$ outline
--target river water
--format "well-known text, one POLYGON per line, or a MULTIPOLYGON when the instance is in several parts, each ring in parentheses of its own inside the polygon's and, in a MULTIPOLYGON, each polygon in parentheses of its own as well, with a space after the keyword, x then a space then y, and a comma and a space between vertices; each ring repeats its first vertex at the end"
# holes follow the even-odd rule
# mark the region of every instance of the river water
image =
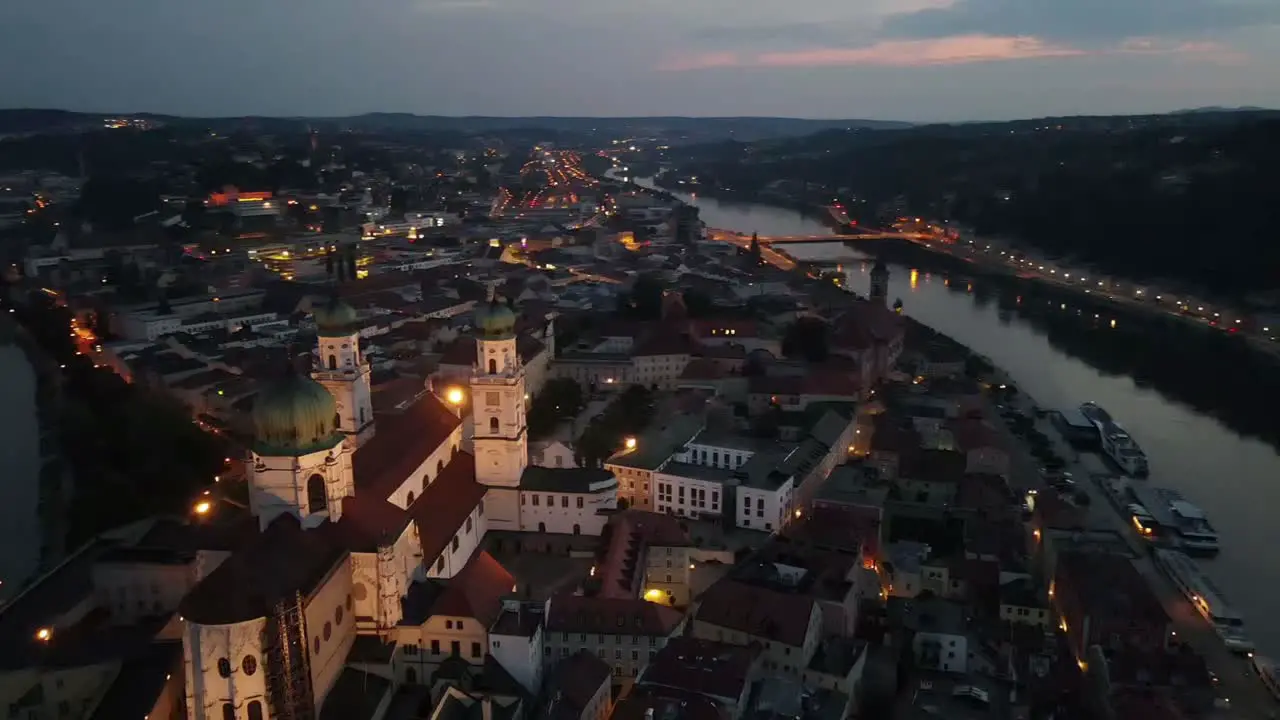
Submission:
MULTIPOLYGON (((1149 456, 1152 484, 1175 489, 1206 512, 1220 534, 1221 555, 1201 564, 1239 613, 1245 615, 1248 632, 1261 651, 1273 656, 1280 654, 1280 615, 1275 601, 1280 594, 1280 564, 1271 553, 1280 545, 1280 456, 1272 445, 1230 428, 1203 393, 1192 389, 1206 374, 1240 372, 1235 367, 1188 365, 1182 378, 1178 347, 1204 342, 1195 330, 1162 331, 1158 341, 1130 327, 1143 324, 1106 309, 1071 307, 1070 298, 997 297, 992 282, 890 264, 889 298, 901 298, 907 314, 990 358, 1043 407, 1068 408, 1090 400, 1100 403, 1137 439, 1149 456)), ((786 209, 685 195, 681 198, 699 207, 701 220, 710 227, 772 235, 820 234, 830 231, 821 222, 786 209)), ((849 289, 864 295, 869 291, 869 268, 864 255, 841 243, 789 245, 787 251, 798 259, 844 264, 849 289)), ((1267 403, 1269 398, 1222 398, 1221 403, 1267 403)))

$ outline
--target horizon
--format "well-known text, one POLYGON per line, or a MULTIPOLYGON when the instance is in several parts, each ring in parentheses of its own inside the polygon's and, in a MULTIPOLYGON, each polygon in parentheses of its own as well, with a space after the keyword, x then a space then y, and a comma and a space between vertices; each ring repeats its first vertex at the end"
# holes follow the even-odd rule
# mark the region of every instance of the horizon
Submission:
POLYGON ((519 120, 639 120, 664 119, 704 121, 725 120, 780 120, 818 123, 847 121, 851 122, 898 123, 915 127, 934 125, 981 124, 997 124, 1052 119, 1118 118, 1127 117, 1153 117, 1197 113, 1259 113, 1280 112, 1280 107, 1246 105, 1231 107, 1215 106, 1184 107, 1168 110, 1139 113, 1113 113, 1099 114, 1081 113, 1065 115, 1038 115, 988 119, 961 119, 918 121, 895 118, 860 117, 811 117, 792 115, 691 115, 669 114, 643 115, 596 115, 448 114, 387 110, 375 110, 339 115, 266 114, 200 115, 156 112, 147 110, 124 111, 76 110, 57 107, 0 107, 0 112, 49 112, 111 117, 151 116, 184 120, 216 120, 220 121, 257 118, 276 120, 340 120, 381 115, 389 115, 458 120, 475 119, 519 120))
POLYGON ((0 94, 10 106, 71 108, 136 107, 158 114, 204 117, 341 117, 389 106, 416 114, 504 117, 729 117, 890 118, 913 123, 1002 121, 1007 118, 1160 114, 1171 108, 1280 106, 1280 3, 1266 0, 881 0, 853 4, 814 0, 780 4, 749 0, 656 0, 643 4, 609 0, 586 4, 559 0, 396 0, 357 5, 341 0, 227 0, 218 6, 148 0, 109 4, 69 0, 0 5, 0 64, 22 70, 0 76, 0 94))

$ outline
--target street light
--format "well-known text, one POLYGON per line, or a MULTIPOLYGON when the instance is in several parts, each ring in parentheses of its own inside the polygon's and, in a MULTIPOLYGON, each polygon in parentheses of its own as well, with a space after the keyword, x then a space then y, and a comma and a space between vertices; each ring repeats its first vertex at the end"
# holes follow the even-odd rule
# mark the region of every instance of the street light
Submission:
POLYGON ((633 436, 626 438, 625 442, 625 446, 627 450, 634 450, 637 446, 637 439, 633 436))
POLYGON ((464 398, 464 394, 461 388, 453 387, 447 391, 446 396, 447 401, 451 404, 457 406, 462 405, 464 398))
POLYGON ((195 505, 193 509, 196 515, 201 515, 199 516, 207 515, 210 511, 213 505, 208 501, 200 501, 195 505))

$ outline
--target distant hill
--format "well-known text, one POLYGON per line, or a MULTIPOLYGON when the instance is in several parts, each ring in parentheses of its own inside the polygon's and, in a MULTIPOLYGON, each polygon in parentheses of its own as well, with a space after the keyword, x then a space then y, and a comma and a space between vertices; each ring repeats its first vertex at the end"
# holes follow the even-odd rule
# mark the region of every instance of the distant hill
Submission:
MULTIPOLYGON (((312 127, 360 131, 459 132, 479 133, 542 129, 547 131, 602 135, 612 137, 646 134, 686 135, 692 141, 732 138, 747 141, 771 137, 804 135, 831 129, 888 129, 909 127, 911 123, 857 119, 822 120, 774 117, 642 117, 612 118, 536 116, 528 117, 465 116, 457 117, 400 113, 374 113, 345 117, 231 117, 203 118, 137 113, 124 116, 144 118, 175 125, 198 125, 220 130, 257 129, 268 131, 312 127)), ((59 132, 100 125, 103 118, 120 116, 100 113, 77 113, 60 110, 20 109, 0 111, 0 133, 59 132)))
POLYGON ((1274 109, 1255 106, 1244 106, 1232 108, 1219 106, 1208 106, 1204 107, 1177 110, 1170 113, 1175 115, 1182 114, 1232 113, 1233 112, 1247 112, 1251 113, 1264 112, 1274 112, 1274 109))

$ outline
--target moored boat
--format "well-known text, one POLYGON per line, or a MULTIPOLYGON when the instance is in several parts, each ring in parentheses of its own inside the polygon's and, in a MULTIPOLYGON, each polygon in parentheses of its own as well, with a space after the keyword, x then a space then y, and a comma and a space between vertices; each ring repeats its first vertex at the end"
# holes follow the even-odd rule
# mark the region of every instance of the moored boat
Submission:
POLYGON ((1102 452, 1127 474, 1134 477, 1146 477, 1149 473, 1147 457, 1138 444, 1112 417, 1108 412, 1095 403, 1088 402, 1081 405, 1079 409, 1080 413, 1094 424, 1099 433, 1102 452))

